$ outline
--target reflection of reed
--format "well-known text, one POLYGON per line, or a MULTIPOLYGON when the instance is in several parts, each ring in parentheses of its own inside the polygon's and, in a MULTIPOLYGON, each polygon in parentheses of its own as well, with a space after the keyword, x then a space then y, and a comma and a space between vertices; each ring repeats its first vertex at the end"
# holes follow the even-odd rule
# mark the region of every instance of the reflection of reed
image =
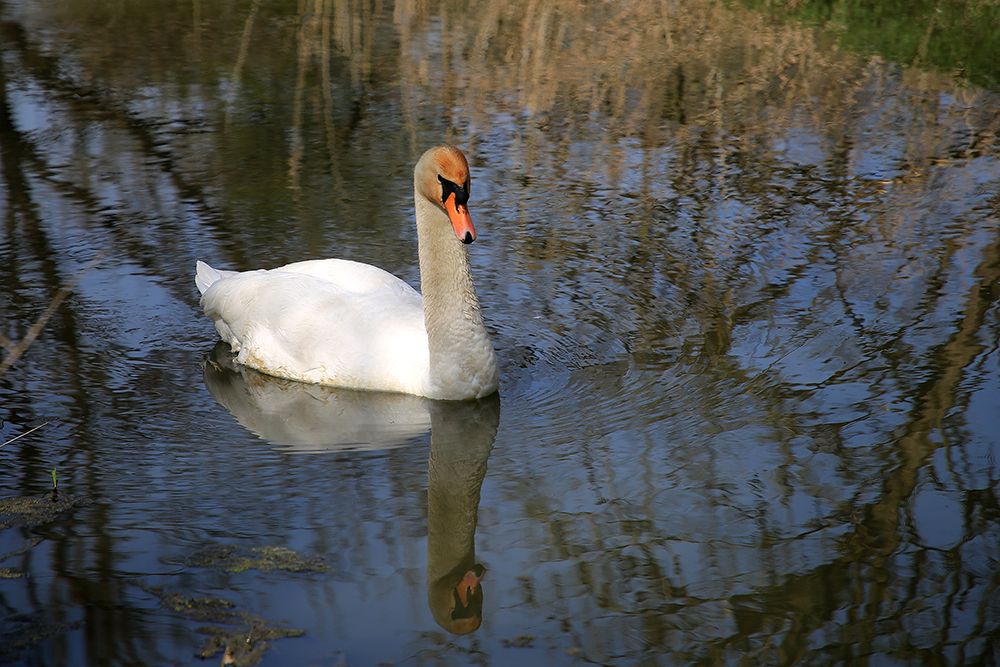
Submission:
MULTIPOLYGON (((338 148, 338 129, 334 121, 333 112, 335 105, 331 67, 331 61, 332 55, 330 47, 331 33, 331 21, 323 20, 319 40, 320 84, 323 95, 323 123, 325 128, 326 144, 330 167, 335 179, 335 187, 342 188, 343 180, 339 169, 338 148)), ((325 9, 320 15, 324 17, 326 13, 325 9)))
MULTIPOLYGON (((253 0, 249 13, 245 21, 239 43, 238 53, 229 84, 225 107, 225 127, 228 131, 231 125, 233 111, 235 102, 240 91, 240 87, 252 34, 254 22, 260 7, 260 0, 253 0)), ((200 3, 195 3, 199 10, 196 13, 196 26, 200 13, 200 3)), ((196 44, 201 42, 196 39, 196 44)))
MULTIPOLYGON (((300 6, 296 64, 296 79, 294 89, 294 100, 290 128, 290 139, 288 163, 288 185, 294 190, 298 191, 301 166, 303 158, 303 112, 304 98, 307 91, 306 78, 310 68, 310 62, 316 43, 322 16, 302 11, 305 0, 301 0, 300 6)), ((314 0, 318 4, 323 0, 314 0)))
POLYGON ((337 104, 333 69, 330 64, 335 56, 342 54, 347 58, 355 99, 363 98, 368 88, 371 75, 373 26, 371 10, 367 2, 352 3, 347 0, 299 0, 296 63, 296 78, 292 113, 288 168, 288 183, 293 190, 299 189, 303 161, 305 157, 305 106, 307 98, 317 85, 319 90, 317 99, 325 137, 326 158, 336 188, 340 188, 344 182, 339 166, 342 159, 340 146, 344 132, 335 119, 337 104), (318 84, 310 84, 310 74, 314 68, 318 69, 318 84))

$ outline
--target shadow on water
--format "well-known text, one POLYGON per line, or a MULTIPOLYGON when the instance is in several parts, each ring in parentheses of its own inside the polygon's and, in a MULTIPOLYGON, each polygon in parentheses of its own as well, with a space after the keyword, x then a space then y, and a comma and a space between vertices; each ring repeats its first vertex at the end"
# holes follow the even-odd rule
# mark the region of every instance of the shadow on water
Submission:
MULTIPOLYGON (((206 608, 233 622, 220 638, 281 625, 280 651, 254 653, 263 664, 828 664, 832 663, 993 664, 998 653, 997 564, 1000 554, 1000 421, 1000 97, 953 75, 963 26, 977 16, 968 44, 991 44, 993 5, 975 2, 915 8, 885 42, 915 50, 869 54, 879 9, 853 8, 825 32, 718 2, 304 2, 29 3, 0 1, 0 344, 16 348, 65 286, 80 278, 30 346, 0 379, 0 443, 0 471, 1 521, 0 662, 22 665, 197 664, 206 608), (461 144, 472 160, 472 212, 481 237, 469 248, 483 310, 502 364, 501 398, 457 405, 287 383, 232 366, 222 349, 202 358, 217 334, 198 308, 194 260, 245 270, 327 255, 371 262, 418 283, 411 191, 413 161, 427 146, 445 141, 461 144), (34 508, 50 493, 54 468, 65 504, 33 517, 12 508, 34 508)), ((999 60, 977 51, 969 72, 982 82, 999 60)))

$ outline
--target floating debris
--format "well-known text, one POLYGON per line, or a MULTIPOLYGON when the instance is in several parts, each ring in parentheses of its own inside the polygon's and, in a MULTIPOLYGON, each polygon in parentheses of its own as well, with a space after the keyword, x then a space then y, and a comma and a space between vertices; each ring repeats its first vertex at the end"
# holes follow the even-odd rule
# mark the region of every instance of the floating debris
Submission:
POLYGON ((233 602, 219 598, 189 596, 177 593, 167 593, 162 587, 143 587, 143 589, 158 598, 163 606, 172 611, 180 613, 193 620, 238 626, 234 627, 204 626, 197 628, 197 632, 210 636, 196 656, 206 659, 223 652, 222 664, 240 667, 258 664, 274 640, 287 637, 298 637, 305 634, 304 630, 288 628, 245 611, 238 610, 233 602))
POLYGON ((280 570, 296 573, 313 573, 330 571, 330 567, 324 563, 320 556, 305 556, 287 547, 252 547, 246 548, 235 545, 219 545, 205 548, 192 555, 189 560, 192 565, 202 567, 211 567, 224 572, 235 573, 253 569, 268 572, 280 570))
POLYGON ((503 639, 502 642, 503 646, 507 648, 533 648, 534 635, 523 634, 522 635, 518 635, 510 639, 503 639))
POLYGON ((197 656, 203 659, 211 658, 220 652, 224 653, 222 665, 234 665, 238 667, 258 664, 272 641, 282 638, 303 636, 304 630, 276 626, 243 628, 224 628, 213 626, 203 626, 196 631, 210 636, 197 656))
POLYGON ((183 614, 191 619, 199 621, 229 624, 242 624, 251 626, 259 622, 265 624, 264 620, 248 612, 236 610, 236 604, 224 599, 209 597, 194 597, 176 593, 167 593, 162 587, 156 586, 142 588, 147 592, 157 597, 163 606, 169 610, 183 614))

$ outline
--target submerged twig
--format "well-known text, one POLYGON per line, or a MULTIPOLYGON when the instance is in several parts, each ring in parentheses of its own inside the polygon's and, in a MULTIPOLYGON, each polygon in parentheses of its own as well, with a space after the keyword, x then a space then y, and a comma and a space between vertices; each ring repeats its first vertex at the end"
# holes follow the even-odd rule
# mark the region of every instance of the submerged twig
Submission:
POLYGON ((49 422, 45 422, 33 428, 10 439, 0 445, 2 447, 13 442, 18 439, 27 435, 49 424, 49 422))
POLYGON ((65 285, 56 294, 49 305, 32 326, 19 343, 11 347, 4 345, 10 352, 0 365, 0 379, 30 346, 41 332, 61 304, 77 285, 86 273, 105 257, 102 251, 86 266, 82 269, 65 285))

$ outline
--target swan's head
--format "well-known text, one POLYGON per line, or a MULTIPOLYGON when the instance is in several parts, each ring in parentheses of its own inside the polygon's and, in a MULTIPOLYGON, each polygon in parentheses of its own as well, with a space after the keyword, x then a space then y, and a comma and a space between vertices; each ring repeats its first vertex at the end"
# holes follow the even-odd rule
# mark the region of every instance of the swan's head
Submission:
POLYGON ((468 208, 468 202, 470 191, 470 180, 468 164, 464 154, 457 148, 450 146, 443 146, 427 150, 418 162, 415 171, 415 185, 418 193, 447 213, 457 238, 465 244, 472 243, 476 238, 476 232, 471 220, 468 208))

